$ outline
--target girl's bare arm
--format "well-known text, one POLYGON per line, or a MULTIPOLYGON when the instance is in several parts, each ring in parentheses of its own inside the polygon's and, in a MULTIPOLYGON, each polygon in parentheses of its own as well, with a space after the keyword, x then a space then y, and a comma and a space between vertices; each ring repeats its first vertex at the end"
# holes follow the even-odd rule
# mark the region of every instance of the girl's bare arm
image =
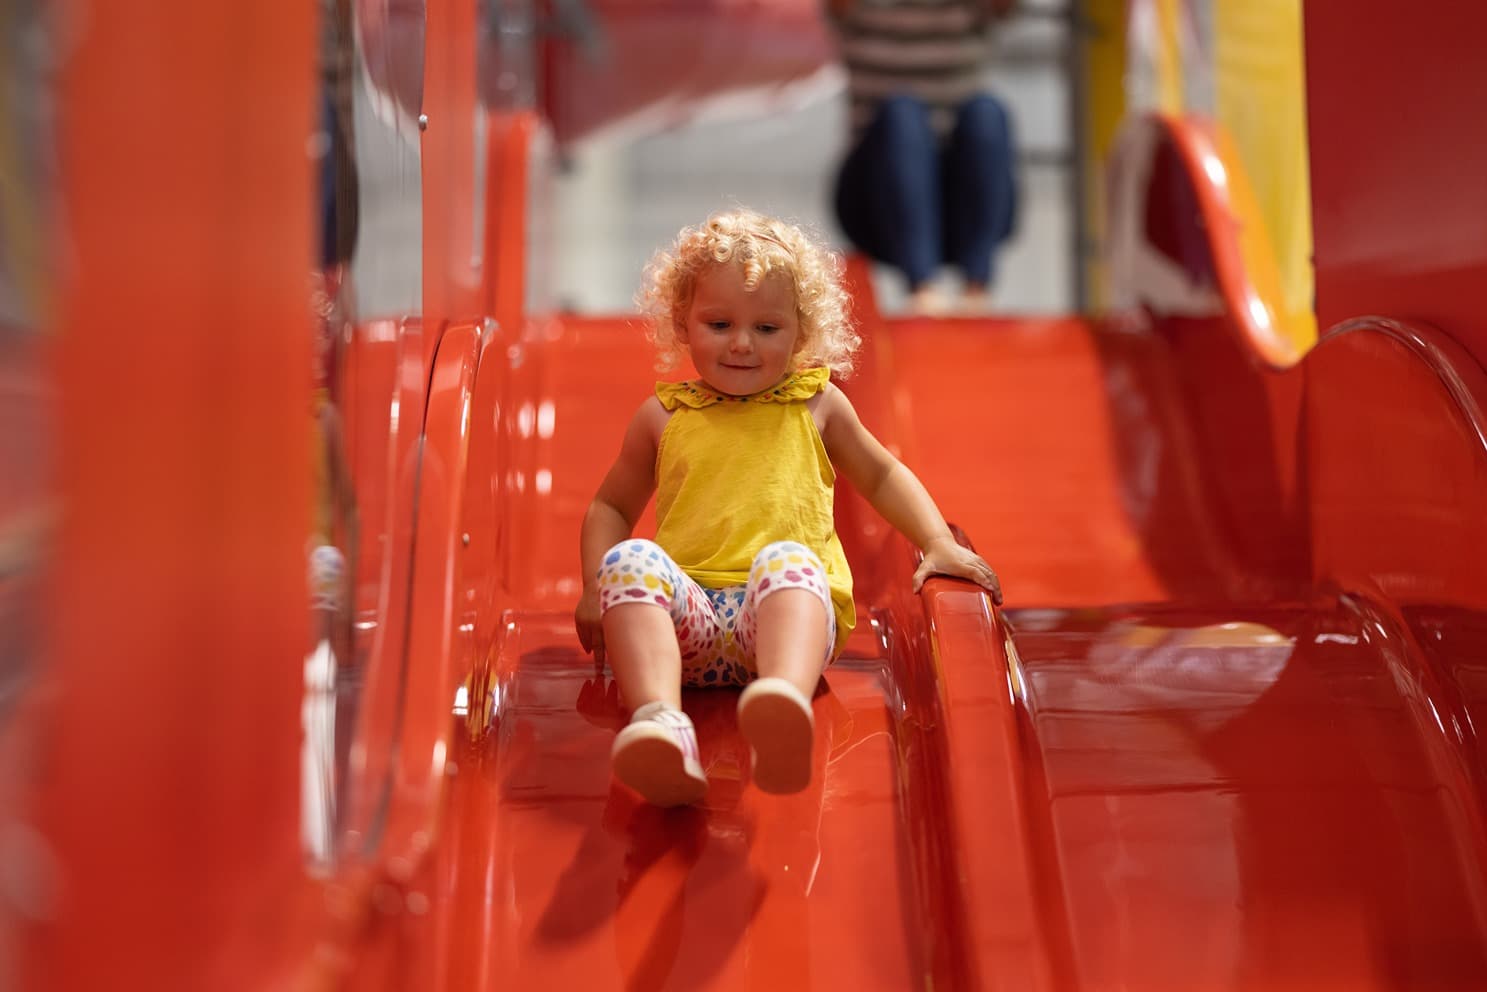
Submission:
POLYGON ((913 576, 913 587, 917 591, 930 574, 947 574, 977 582, 991 593, 995 602, 1001 603, 1000 584, 994 572, 980 556, 957 543, 936 503, 918 478, 864 427, 847 397, 833 385, 827 385, 817 410, 824 445, 835 469, 850 481, 885 520, 922 550, 925 558, 913 576))
POLYGON ((575 616, 580 641, 585 650, 594 652, 596 661, 603 662, 602 630, 599 625, 597 574, 604 554, 610 547, 631 536, 635 525, 655 489, 655 461, 659 439, 669 415, 656 398, 650 397, 637 411, 628 427, 618 456, 608 472, 586 513, 581 529, 580 546, 583 591, 575 616))

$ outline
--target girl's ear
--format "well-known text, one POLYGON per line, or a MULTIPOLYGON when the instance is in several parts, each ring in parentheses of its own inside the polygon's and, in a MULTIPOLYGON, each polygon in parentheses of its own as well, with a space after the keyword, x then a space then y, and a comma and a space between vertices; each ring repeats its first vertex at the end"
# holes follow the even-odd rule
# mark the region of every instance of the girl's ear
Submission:
POLYGON ((674 335, 677 341, 683 344, 688 344, 686 320, 681 318, 673 318, 674 335))

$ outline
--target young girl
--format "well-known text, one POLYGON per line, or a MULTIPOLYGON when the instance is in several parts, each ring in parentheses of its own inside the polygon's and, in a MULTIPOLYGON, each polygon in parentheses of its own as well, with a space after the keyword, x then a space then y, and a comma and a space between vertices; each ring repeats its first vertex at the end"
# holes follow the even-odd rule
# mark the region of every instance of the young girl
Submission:
POLYGON ((847 374, 860 339, 850 325, 838 258, 789 223, 737 209, 682 231, 674 247, 652 259, 641 296, 663 369, 674 368, 685 352, 700 377, 684 383, 661 382, 632 418, 619 453, 586 514, 580 540, 585 587, 575 614, 579 639, 601 664, 607 659, 633 717, 615 738, 612 755, 616 776, 657 806, 695 803, 707 790, 693 726, 681 709, 681 686, 747 686, 738 700, 738 724, 752 751, 754 782, 767 793, 795 793, 809 784, 814 724, 810 699, 824 669, 840 652, 855 622, 850 571, 833 524, 833 483, 841 472, 891 524, 924 551, 913 580, 916 592, 929 574, 940 573, 978 581, 1000 602, 998 579, 983 559, 957 543, 921 482, 864 428, 847 397, 828 380, 847 374), (653 493, 657 495, 656 541, 632 539, 633 526, 653 493))

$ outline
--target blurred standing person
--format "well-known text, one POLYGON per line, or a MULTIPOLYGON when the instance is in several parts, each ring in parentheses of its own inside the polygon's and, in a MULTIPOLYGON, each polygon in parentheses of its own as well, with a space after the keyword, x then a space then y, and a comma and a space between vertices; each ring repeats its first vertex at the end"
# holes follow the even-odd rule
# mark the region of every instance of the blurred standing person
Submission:
POLYGON ((1017 193, 1013 167, 1013 140, 1007 108, 985 88, 993 24, 1013 8, 1017 0, 826 0, 827 14, 835 30, 848 76, 851 139, 837 178, 834 208, 844 232, 859 251, 898 270, 906 280, 912 310, 927 313, 941 312, 950 305, 933 283, 936 274, 947 265, 959 270, 969 306, 984 306, 995 276, 995 251, 1014 229, 1017 193))
POLYGON ((355 592, 360 539, 357 508, 342 427, 339 369, 342 347, 354 318, 350 270, 359 228, 359 187, 353 131, 352 84, 356 59, 352 0, 320 0, 318 127, 312 141, 317 188, 314 263, 310 276, 310 306, 314 332, 309 364, 312 498, 306 548, 311 637, 305 659, 301 754, 301 842, 313 872, 324 874, 334 865, 338 809, 342 803, 361 678, 354 627, 355 592))
POLYGON ((320 0, 321 28, 318 62, 320 80, 319 130, 316 135, 318 199, 317 207, 316 266, 310 274, 310 302, 315 331, 310 358, 312 383, 311 410, 314 499, 311 510, 312 530, 307 547, 310 561, 309 582, 314 609, 326 617, 315 625, 318 637, 324 633, 341 665, 353 664, 350 604, 358 537, 357 513, 341 428, 339 377, 342 345, 354 316, 350 270, 359 228, 359 188, 353 136, 351 87, 355 60, 351 0, 320 0))

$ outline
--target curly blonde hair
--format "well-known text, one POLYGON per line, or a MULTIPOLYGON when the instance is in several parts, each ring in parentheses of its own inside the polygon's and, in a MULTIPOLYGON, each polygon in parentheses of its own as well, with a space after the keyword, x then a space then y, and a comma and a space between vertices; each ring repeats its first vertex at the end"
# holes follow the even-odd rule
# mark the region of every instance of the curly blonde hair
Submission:
POLYGON ((842 286, 843 259, 797 226, 743 207, 714 214, 700 226, 683 228, 672 247, 656 252, 647 267, 636 303, 648 320, 648 336, 658 350, 657 368, 665 372, 676 368, 686 350, 676 331, 685 324, 699 276, 713 265, 736 263, 742 266, 745 286, 752 292, 769 274, 781 273, 791 278, 797 303, 800 343, 791 368, 826 366, 840 378, 850 374, 861 339, 854 328, 847 294, 842 286))

